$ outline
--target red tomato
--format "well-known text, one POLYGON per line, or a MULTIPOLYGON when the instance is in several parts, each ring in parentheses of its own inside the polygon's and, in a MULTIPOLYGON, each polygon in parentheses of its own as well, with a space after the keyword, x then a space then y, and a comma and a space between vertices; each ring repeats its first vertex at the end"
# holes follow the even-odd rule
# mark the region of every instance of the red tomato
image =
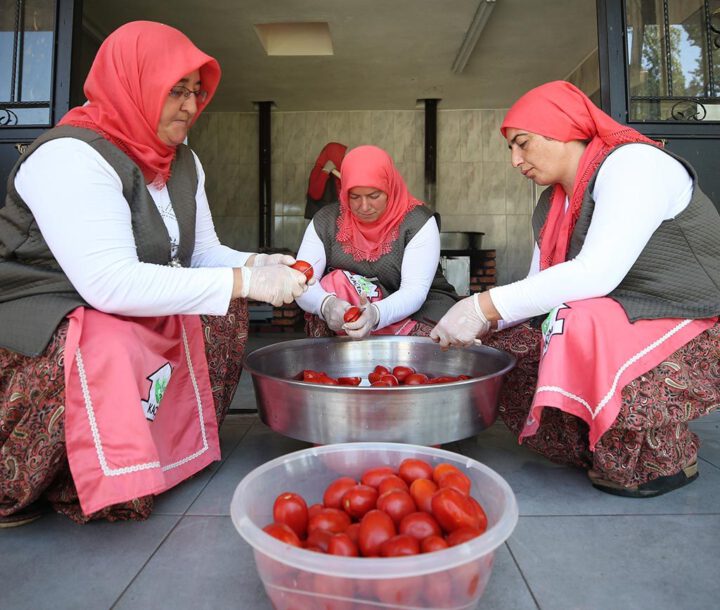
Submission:
POLYGON ((383 557, 393 557, 413 555, 419 554, 420 550, 420 542, 415 538, 406 534, 400 534, 394 536, 383 542, 380 548, 380 555, 383 557))
POLYGON ((382 376, 384 377, 371 383, 371 386, 376 387, 393 387, 398 385, 397 382, 394 383, 390 380, 390 376, 382 376))
POLYGON ((457 378, 459 380, 468 380, 473 378, 472 376, 466 375, 458 375, 457 378))
POLYGON ((349 323, 356 321, 360 317, 362 313, 361 309, 355 306, 350 306, 345 312, 343 318, 344 322, 349 323))
POLYGON ((326 489, 323 496, 323 505, 327 508, 341 508, 342 498, 347 491, 357 485, 357 481, 350 477, 342 477, 331 482, 326 489))
POLYGON ((377 502, 377 508, 387 513, 393 520, 396 526, 399 525, 403 518, 410 513, 416 512, 417 508, 414 501, 411 496, 407 491, 399 489, 393 489, 378 497, 377 502))
POLYGON ((390 607, 399 607, 403 608, 412 607, 416 607, 422 591, 421 578, 413 578, 378 579, 376 582, 376 594, 379 600, 390 607))
POLYGON ((347 529, 344 533, 347 534, 356 545, 358 544, 358 539, 360 523, 352 523, 347 529))
POLYGON ((393 375, 388 373, 389 374, 380 374, 379 380, 378 378, 376 382, 388 382, 389 385, 394 386, 398 386, 399 382, 397 378, 393 375))
POLYGON ((478 528, 468 526, 464 527, 461 527, 453 531, 447 535, 446 540, 449 546, 456 546, 479 536, 482 532, 478 528))
POLYGON ((325 530, 334 533, 340 533, 345 531, 351 524, 351 518, 343 511, 336 508, 323 508, 319 513, 310 519, 308 525, 308 532, 310 533, 318 529, 325 530))
POLYGON ((446 571, 427 575, 424 585, 424 596, 426 600, 432 608, 450 608, 454 606, 452 591, 453 584, 452 579, 449 573, 446 571))
POLYGON ((325 374, 323 374, 323 376, 317 379, 316 382, 317 383, 328 385, 339 385, 339 381, 325 374))
POLYGON ((323 372, 321 372, 312 370, 302 370, 302 377, 303 381, 314 381, 327 375, 323 372))
POLYGON ((383 480, 396 474, 391 467, 387 466, 378 467, 369 469, 364 472, 361 478, 362 484, 371 486, 377 488, 383 480))
POLYGON ((450 487, 441 488, 433 495, 431 503, 433 515, 444 530, 449 533, 461 527, 470 526, 479 529, 479 522, 474 509, 467 496, 456 490, 450 487))
POLYGON ((441 550, 447 549, 449 546, 448 542, 441 536, 437 535, 431 535, 424 538, 421 542, 420 547, 422 553, 433 552, 441 550))
POLYGON ((441 463, 434 466, 432 478, 438 485, 442 477, 446 474, 450 472, 455 472, 460 473, 459 468, 452 464, 448 463, 441 463))
POLYGON ((275 501, 273 507, 273 518, 275 522, 287 524, 296 533, 298 537, 302 538, 306 535, 308 520, 308 509, 305 500, 299 495, 294 493, 286 492, 278 496, 275 501))
POLYGON ((404 378, 404 385, 426 385, 429 381, 429 377, 422 373, 414 373, 409 375, 404 378))
POLYGON ((398 380, 402 384, 406 378, 410 375, 414 374, 416 371, 412 367, 399 365, 393 368, 392 373, 398 380))
POLYGON ((386 367, 381 365, 378 365, 375 367, 373 372, 381 374, 390 374, 390 370, 386 367))
POLYGON ((312 279, 314 274, 314 270, 312 266, 307 262, 302 260, 298 260, 290 267, 304 274, 308 280, 312 279))
POLYGON ((339 377, 337 380, 340 385, 356 386, 360 385, 361 381, 361 377, 339 377))
POLYGON ((469 499, 475 511, 476 516, 478 519, 480 532, 482 533, 486 531, 487 527, 487 516, 484 510, 478 501, 474 498, 470 496, 469 499))
POLYGON ((447 376, 441 376, 433 378, 432 378, 427 382, 430 384, 435 384, 448 383, 452 382, 457 381, 457 377, 447 376))
POLYGON ((440 536, 442 532, 439 524, 433 516, 424 512, 415 512, 404 517, 400 524, 398 531, 402 534, 408 534, 416 538, 420 541, 432 535, 440 536))
POLYGON ((440 488, 446 487, 450 487, 455 489, 467 496, 469 495, 471 486, 471 481, 468 476, 460 472, 448 472, 439 479, 438 484, 440 488))
POLYGON ((273 523, 264 527, 263 531, 281 541, 292 546, 300 547, 301 545, 300 540, 294 530, 284 523, 273 523))
POLYGON ((372 372, 368 374, 368 379, 371 384, 373 384, 381 379, 381 377, 388 373, 380 373, 372 372))
POLYGON ((398 473, 401 478, 409 484, 410 484, 417 479, 432 479, 433 467, 423 460, 412 458, 405 458, 400 464, 398 468, 398 473))
POLYGON ((342 498, 341 507, 347 514, 356 519, 360 519, 370 510, 375 509, 378 498, 378 490, 370 486, 361 484, 349 489, 342 498))
POLYGON ((358 535, 359 548, 362 555, 366 557, 378 556, 380 551, 380 546, 387 540, 396 534, 396 528, 390 516, 385 512, 378 510, 371 510, 361 519, 358 535))
POLYGON ((324 507, 321 503, 317 503, 312 505, 308 508, 308 519, 310 519, 321 511, 324 507))
POLYGON ((413 481, 410 486, 409 491, 415 502, 419 510, 429 513, 432 513, 431 502, 433 494, 437 491, 438 487, 436 483, 429 479, 420 478, 413 481))
POLYGON ((473 561, 467 564, 459 566, 451 570, 450 573, 453 584, 453 590, 455 599, 458 605, 462 605, 472 599, 482 594, 489 577, 487 569, 484 569, 481 561, 473 561))
POLYGON ((333 555, 357 557, 359 555, 359 551, 357 545, 347 533, 339 533, 331 536, 328 542, 328 546, 327 553, 333 555))
POLYGON ((381 495, 392 489, 399 489, 408 490, 408 485, 403 479, 396 475, 392 475, 382 480, 382 481, 378 487, 378 494, 381 495))
POLYGON ((310 532, 305 543, 307 548, 314 547, 318 548, 320 552, 327 553, 329 546, 329 542, 334 534, 329 531, 321 529, 317 529, 310 532))

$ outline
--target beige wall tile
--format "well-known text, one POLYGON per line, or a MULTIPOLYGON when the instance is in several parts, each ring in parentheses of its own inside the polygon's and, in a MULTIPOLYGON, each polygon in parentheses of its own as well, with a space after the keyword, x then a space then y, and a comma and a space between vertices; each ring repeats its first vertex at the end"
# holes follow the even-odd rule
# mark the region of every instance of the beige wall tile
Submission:
POLYGON ((506 202, 508 214, 520 214, 531 215, 534 204, 532 196, 532 182, 523 176, 519 170, 515 168, 509 163, 505 164, 506 184, 506 202))
MULTIPOLYGON (((308 113, 298 112, 285 113, 283 124, 282 135, 280 146, 284 147, 283 158, 284 163, 300 163, 305 162, 308 141, 307 120, 308 113)), ((315 158, 320 151, 315 152, 315 158)))
POLYGON ((346 111, 332 111, 327 113, 327 130, 328 142, 337 142, 348 146, 348 143, 351 139, 351 132, 350 117, 351 113, 346 111))
POLYGON ((415 115, 414 111, 397 111, 394 114, 393 137, 395 154, 393 156, 395 163, 415 161, 415 148, 418 143, 414 140, 415 134, 415 115))
POLYGON ((303 216, 305 207, 307 187, 309 176, 308 164, 288 163, 284 165, 284 187, 283 189, 284 195, 285 208, 284 215, 298 215, 303 216))
POLYGON ((464 206, 467 199, 467 185, 464 179, 462 170, 463 164, 456 162, 438 162, 437 167, 437 187, 436 210, 444 215, 449 214, 457 214, 464 206))
POLYGON ((235 249, 246 252, 256 252, 258 241, 258 224, 257 219, 252 217, 232 216, 220 216, 214 218, 215 228, 221 243, 235 249))
POLYGON ((437 138, 438 162, 442 163, 451 162, 457 162, 461 160, 460 147, 461 149, 460 120, 461 114, 465 111, 456 111, 439 111, 437 123, 437 138))
POLYGON ((506 198, 505 167, 503 163, 497 162, 485 162, 483 165, 483 172, 480 205, 479 208, 484 214, 506 214, 506 198))
MULTIPOLYGON (((238 123, 238 162, 241 163, 258 165, 258 116, 254 113, 240 113, 238 123)), ((275 119, 275 115, 271 115, 271 135, 272 133, 272 123, 275 119)), ((274 144, 271 136, 271 146, 274 144)), ((222 137, 220 142, 223 143, 224 139, 222 137)))
POLYGON ((529 268, 533 250, 533 241, 530 217, 526 215, 507 215, 507 241, 508 245, 506 262, 508 267, 523 268, 527 271, 529 268))
POLYGON ((466 162, 481 162, 483 158, 482 152, 483 148, 482 143, 482 123, 483 111, 479 110, 465 110, 461 111, 459 123, 460 137, 460 160, 466 162))
MULTIPOLYGON (((321 151, 330 140, 328 139, 327 116, 327 112, 308 112, 306 125, 307 133, 305 145, 305 152, 304 163, 314 163, 321 151)), ((300 162, 300 160, 286 159, 289 163, 300 162)))
POLYGON ((507 143, 501 134, 499 130, 506 111, 504 110, 492 109, 494 110, 483 110, 481 128, 483 153, 483 161, 506 161, 509 156, 509 152, 507 148, 507 143))
POLYGON ((373 112, 369 111, 349 111, 350 141, 346 143, 350 149, 363 144, 373 144, 373 112))
POLYGON ((470 214, 483 213, 484 211, 481 204, 483 200, 483 176, 487 169, 483 164, 477 163, 462 163, 463 171, 461 179, 464 180, 467 186, 467 193, 465 203, 459 211, 460 214, 470 214))
POLYGON ((375 145, 383 149, 387 152, 394 158, 396 155, 394 139, 394 133, 395 111, 373 111, 371 117, 371 140, 366 143, 375 145))

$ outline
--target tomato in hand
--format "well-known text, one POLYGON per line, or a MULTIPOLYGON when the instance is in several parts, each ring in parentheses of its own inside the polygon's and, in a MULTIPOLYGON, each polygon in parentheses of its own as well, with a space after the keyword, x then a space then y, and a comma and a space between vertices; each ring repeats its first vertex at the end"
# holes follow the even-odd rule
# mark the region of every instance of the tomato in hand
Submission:
POLYGON ((420 542, 415 538, 406 534, 398 534, 382 543, 380 547, 380 555, 383 557, 393 557, 413 555, 419 554, 420 550, 420 542))
POLYGON ((420 541, 432 535, 440 536, 442 534, 440 526, 433 516, 424 512, 416 512, 408 515, 403 518, 398 529, 399 533, 404 534, 408 534, 416 538, 420 541))
POLYGON ((347 533, 339 533, 331 536, 328 542, 327 553, 333 555, 356 557, 360 554, 357 545, 347 533))
POLYGON ((301 538, 305 536, 307 530, 308 518, 308 509, 305 500, 299 495, 295 493, 287 492, 278 496, 275 501, 273 507, 273 518, 276 523, 283 523, 287 525, 301 538))
POLYGON ((347 514, 356 519, 360 519, 370 510, 375 509, 378 498, 378 490, 370 486, 361 484, 351 488, 343 495, 341 503, 341 507, 347 514))
POLYGON ((432 511, 431 503, 432 497, 438 488, 437 484, 433 481, 429 479, 416 479, 411 483, 409 491, 415 502, 419 510, 429 513, 433 512, 432 511))
POLYGON ((448 533, 460 528, 468 526, 479 529, 479 523, 475 510, 468 497, 455 489, 450 487, 445 487, 439 489, 433 496, 431 501, 432 513, 442 528, 448 533))
POLYGON ((392 519, 397 527, 405 516, 417 511, 415 503, 411 496, 407 491, 398 489, 393 489, 380 496, 377 498, 377 508, 387 513, 392 519))
POLYGON ((346 492, 357 485, 357 481, 350 477, 340 477, 329 484, 323 495, 323 505, 327 508, 341 508, 342 498, 346 492))
POLYGON ((401 489, 407 491, 408 489, 408 485, 403 479, 396 475, 392 475, 382 480, 378 487, 378 495, 382 495, 388 491, 392 489, 401 489))
POLYGON ((343 316, 344 323, 350 323, 358 320, 362 313, 362 310, 356 306, 350 306, 345 312, 343 316))
POLYGON ((395 473, 391 467, 387 466, 379 466, 381 467, 370 468, 363 473, 361 479, 362 484, 377 488, 383 480, 391 476, 395 475, 395 473))
POLYGON ((422 553, 433 552, 446 549, 450 546, 449 545, 445 538, 439 535, 430 535, 423 539, 420 544, 420 548, 422 553))
POLYGON ((308 526, 308 532, 311 533, 315 530, 319 529, 328 531, 332 533, 340 533, 345 531, 351 524, 351 519, 349 515, 340 509, 334 508, 323 508, 318 514, 309 519, 308 526))
POLYGON ((398 475, 405 481, 410 484, 417 479, 428 479, 432 478, 433 468, 426 462, 422 460, 414 458, 405 458, 400 464, 398 468, 398 475))
POLYGON ((301 542, 294 530, 284 523, 273 523, 264 527, 263 531, 282 542, 298 547, 301 547, 301 542))
POLYGON ((416 371, 412 367, 399 365, 393 368, 392 373, 398 380, 400 383, 404 383, 404 380, 410 375, 414 374, 416 371))
POLYGON ((426 374, 420 373, 414 373, 409 375, 404 378, 404 385, 423 385, 428 384, 429 378, 426 374))
POLYGON ((314 272, 313 266, 309 263, 302 260, 298 260, 290 267, 304 274, 308 280, 312 279, 314 272))
POLYGON ((386 513, 380 510, 374 509, 365 514, 360 523, 358 534, 359 549, 364 557, 379 556, 381 544, 396 534, 396 528, 390 516, 386 513))

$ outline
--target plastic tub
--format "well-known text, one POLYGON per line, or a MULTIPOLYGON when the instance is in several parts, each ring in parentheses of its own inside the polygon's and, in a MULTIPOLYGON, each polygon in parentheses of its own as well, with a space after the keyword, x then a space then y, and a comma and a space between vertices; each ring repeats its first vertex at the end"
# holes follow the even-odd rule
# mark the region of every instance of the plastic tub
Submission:
POLYGON ((517 522, 518 512, 515 496, 506 481, 490 468, 474 460, 445 450, 413 445, 389 443, 348 443, 309 448, 278 458, 255 469, 245 476, 236 488, 231 505, 232 521, 242 537, 252 546, 259 575, 276 610, 295 610, 321 608, 325 610, 347 610, 443 608, 460 610, 474 608, 484 591, 492 569, 494 552, 511 534, 517 522), (404 458, 421 458, 433 465, 442 462, 452 463, 468 475, 472 482, 472 495, 484 506, 488 519, 488 529, 484 534, 466 543, 441 551, 400 558, 351 558, 321 554, 290 546, 264 533, 261 529, 272 521, 272 506, 276 497, 283 492, 290 491, 301 494, 309 505, 321 501, 323 492, 330 482, 340 476, 351 476, 358 479, 366 469, 387 464, 395 469, 404 458))

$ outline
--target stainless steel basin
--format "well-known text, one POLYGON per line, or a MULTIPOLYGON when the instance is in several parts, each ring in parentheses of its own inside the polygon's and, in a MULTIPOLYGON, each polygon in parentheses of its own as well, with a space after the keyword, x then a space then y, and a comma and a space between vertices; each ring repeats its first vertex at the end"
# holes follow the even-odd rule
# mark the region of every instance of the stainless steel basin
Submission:
POLYGON ((355 341, 348 338, 304 339, 279 343, 253 351, 245 359, 244 368, 252 375, 260 418, 272 429, 290 437, 321 444, 361 441, 383 441, 422 444, 440 444, 476 435, 496 420, 498 395, 505 374, 515 366, 515 358, 506 352, 480 345, 467 348, 443 351, 428 338, 391 336, 355 341), (407 365, 432 376, 468 374, 472 379, 453 383, 421 386, 369 387, 328 386, 306 383, 293 378, 305 369, 320 370, 332 376, 359 376, 365 378, 379 363, 386 366, 407 365))

